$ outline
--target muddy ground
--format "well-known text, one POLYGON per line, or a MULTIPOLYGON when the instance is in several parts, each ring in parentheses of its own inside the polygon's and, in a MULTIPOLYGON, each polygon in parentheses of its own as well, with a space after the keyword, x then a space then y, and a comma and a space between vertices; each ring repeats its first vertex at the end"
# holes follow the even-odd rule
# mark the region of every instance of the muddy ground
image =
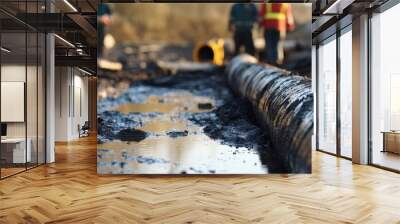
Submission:
MULTIPOLYGON (((123 69, 117 72, 110 72, 100 69, 98 76, 98 173, 109 174, 237 174, 291 173, 291 171, 271 146, 270 139, 258 125, 250 105, 232 92, 224 77, 224 68, 211 67, 207 68, 200 64, 195 64, 191 60, 193 46, 119 44, 105 54, 108 60, 121 62, 123 69), (173 69, 176 64, 184 68, 202 68, 197 71, 185 71, 173 69)), ((300 73, 302 66, 294 68, 300 73)))
MULTIPOLYGON (((179 72, 175 75, 162 75, 135 81, 124 81, 130 84, 122 90, 110 97, 100 98, 98 102, 98 115, 99 119, 98 134, 98 173, 117 173, 140 174, 145 173, 168 174, 178 174, 182 173, 193 174, 276 173, 288 173, 287 168, 271 147, 268 137, 261 128, 257 126, 252 109, 245 101, 235 96, 224 79, 222 68, 198 72, 179 72)), ((107 89, 104 85, 100 85, 99 93, 107 89)), ((106 79, 99 78, 99 82, 111 83, 106 79)))

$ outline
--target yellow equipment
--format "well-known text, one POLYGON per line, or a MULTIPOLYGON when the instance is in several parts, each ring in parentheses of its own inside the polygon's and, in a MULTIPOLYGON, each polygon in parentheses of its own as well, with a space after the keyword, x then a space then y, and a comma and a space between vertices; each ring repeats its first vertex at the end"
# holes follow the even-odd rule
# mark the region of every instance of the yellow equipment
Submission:
POLYGON ((194 61, 199 62, 210 62, 216 65, 223 65, 224 59, 224 40, 222 39, 213 39, 204 44, 200 44, 195 47, 193 53, 193 57, 194 61))

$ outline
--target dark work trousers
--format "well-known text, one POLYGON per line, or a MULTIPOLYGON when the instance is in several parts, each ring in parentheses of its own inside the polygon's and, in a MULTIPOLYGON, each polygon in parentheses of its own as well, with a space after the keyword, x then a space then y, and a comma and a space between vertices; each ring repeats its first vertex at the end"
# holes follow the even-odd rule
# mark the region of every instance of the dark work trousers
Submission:
POLYGON ((251 30, 236 30, 234 33, 235 51, 235 55, 239 54, 240 53, 240 49, 243 45, 246 53, 254 56, 255 54, 255 49, 251 30))
POLYGON ((99 58, 103 56, 104 42, 105 33, 104 32, 104 25, 103 25, 99 23, 98 26, 98 38, 97 53, 97 57, 99 58))
POLYGON ((265 45, 265 59, 267 63, 271 64, 275 64, 277 63, 278 55, 278 45, 280 41, 280 31, 273 29, 268 29, 264 31, 265 45))

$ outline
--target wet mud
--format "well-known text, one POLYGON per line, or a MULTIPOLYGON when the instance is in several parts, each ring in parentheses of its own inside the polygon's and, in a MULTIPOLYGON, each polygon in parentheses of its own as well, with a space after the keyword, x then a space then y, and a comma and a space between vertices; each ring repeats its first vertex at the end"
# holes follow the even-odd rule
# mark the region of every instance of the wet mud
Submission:
POLYGON ((284 162, 272 148, 269 138, 262 128, 257 125, 251 105, 236 96, 229 88, 223 74, 223 70, 217 70, 209 72, 182 73, 157 77, 145 80, 134 81, 126 90, 117 96, 106 97, 98 101, 99 128, 98 133, 98 173, 131 174, 224 174, 247 173, 253 174, 270 173, 286 173, 290 171, 284 162))

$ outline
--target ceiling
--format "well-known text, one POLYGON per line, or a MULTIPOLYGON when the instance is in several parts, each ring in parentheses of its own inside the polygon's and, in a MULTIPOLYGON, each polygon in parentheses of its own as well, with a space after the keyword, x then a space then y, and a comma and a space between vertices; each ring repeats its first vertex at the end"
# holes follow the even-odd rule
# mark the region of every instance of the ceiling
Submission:
POLYGON ((79 64, 71 64, 71 62, 76 63, 80 61, 89 69, 94 71, 96 70, 97 24, 97 8, 100 1, 96 0, 47 0, 47 6, 45 0, 36 0, 32 1, 20 0, 0 0, 0 23, 2 34, 2 45, 13 50, 7 54, 9 60, 17 61, 23 59, 25 55, 31 56, 35 55, 36 47, 29 43, 30 36, 29 32, 50 32, 58 34, 55 40, 56 65, 60 63, 63 64, 79 66, 79 64), (28 46, 25 42, 25 36, 28 37, 28 46), (27 48, 28 55, 25 51, 25 45, 27 48), (27 32, 29 34, 20 34, 27 32))
POLYGON ((336 31, 336 29, 340 29, 347 25, 351 24, 353 18, 373 10, 377 8, 389 0, 312 0, 313 6, 312 33, 313 41, 314 43, 319 42, 320 39, 323 39, 336 31))

